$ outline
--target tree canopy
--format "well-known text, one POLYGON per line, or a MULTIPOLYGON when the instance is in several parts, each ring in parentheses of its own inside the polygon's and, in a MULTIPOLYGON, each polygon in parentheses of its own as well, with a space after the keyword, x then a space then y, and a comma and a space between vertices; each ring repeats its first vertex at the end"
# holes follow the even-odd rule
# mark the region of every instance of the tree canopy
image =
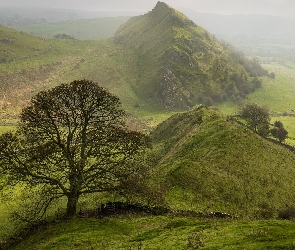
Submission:
POLYGON ((40 187, 47 199, 42 209, 46 209, 52 200, 65 196, 67 197, 67 205, 66 216, 70 217, 75 215, 79 197, 84 194, 114 190, 119 186, 120 181, 138 170, 138 165, 134 163, 136 156, 150 145, 148 136, 136 131, 130 131, 126 126, 124 121, 125 113, 120 107, 119 99, 94 82, 86 80, 77 80, 39 93, 33 97, 30 104, 22 110, 19 126, 16 132, 9 132, 0 136, 0 173, 7 175, 10 184, 23 182, 34 187, 40 187))
POLYGON ((264 136, 266 136, 268 132, 269 126, 270 116, 269 111, 267 107, 260 106, 254 103, 249 103, 244 106, 240 111, 240 116, 246 120, 250 128, 254 131, 264 136))
POLYGON ((287 139, 288 132, 284 127, 283 123, 280 121, 275 121, 274 126, 271 130, 271 134, 281 142, 285 141, 286 137, 287 139))

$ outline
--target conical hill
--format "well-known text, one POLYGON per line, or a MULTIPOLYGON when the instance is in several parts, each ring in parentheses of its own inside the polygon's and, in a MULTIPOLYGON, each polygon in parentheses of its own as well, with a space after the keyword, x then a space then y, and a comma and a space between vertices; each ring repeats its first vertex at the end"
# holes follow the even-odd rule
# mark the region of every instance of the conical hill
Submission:
POLYGON ((250 75, 255 76, 266 73, 257 62, 250 61, 230 47, 220 42, 212 35, 189 19, 181 13, 162 2, 158 2, 155 8, 151 11, 144 15, 132 18, 118 30, 115 36, 116 42, 132 48, 137 52, 138 56, 139 74, 136 88, 138 93, 144 96, 151 98, 158 103, 163 105, 168 108, 186 108, 191 107, 198 103, 204 103, 210 105, 215 102, 221 102, 227 99, 235 99, 243 97, 255 89, 251 82, 250 75))

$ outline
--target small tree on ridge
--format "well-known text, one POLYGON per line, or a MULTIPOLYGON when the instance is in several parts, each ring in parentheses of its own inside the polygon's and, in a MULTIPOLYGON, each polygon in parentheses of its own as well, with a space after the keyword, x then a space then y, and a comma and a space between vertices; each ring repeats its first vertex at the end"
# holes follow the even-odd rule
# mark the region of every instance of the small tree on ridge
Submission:
POLYGON ((250 128, 257 133, 262 134, 260 135, 266 136, 269 128, 269 125, 270 117, 268 108, 260 106, 254 103, 250 104, 247 104, 242 108, 240 112, 240 116, 246 120, 250 128))

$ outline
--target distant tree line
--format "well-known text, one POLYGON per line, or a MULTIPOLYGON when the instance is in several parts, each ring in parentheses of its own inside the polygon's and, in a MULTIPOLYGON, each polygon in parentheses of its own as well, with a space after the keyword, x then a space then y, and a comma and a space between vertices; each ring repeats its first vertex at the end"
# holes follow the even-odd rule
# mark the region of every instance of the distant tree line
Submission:
POLYGON ((72 40, 70 39, 75 39, 75 37, 69 35, 62 33, 64 34, 57 34, 52 37, 55 39, 67 39, 72 40))

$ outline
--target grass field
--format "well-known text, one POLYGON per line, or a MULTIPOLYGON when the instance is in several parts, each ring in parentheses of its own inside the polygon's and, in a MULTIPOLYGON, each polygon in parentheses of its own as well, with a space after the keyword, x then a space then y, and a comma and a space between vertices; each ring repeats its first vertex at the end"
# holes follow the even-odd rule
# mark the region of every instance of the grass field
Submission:
MULTIPOLYGON (((295 145, 295 140, 292 138, 295 138, 295 112, 292 110, 295 110, 295 62, 289 62, 283 65, 276 63, 265 64, 262 66, 270 72, 274 72, 277 78, 273 79, 269 78, 264 78, 262 87, 254 92, 248 95, 244 102, 255 103, 268 106, 272 116, 271 123, 278 120, 281 121, 288 132, 288 137, 290 137, 286 140, 286 144, 295 145)), ((220 106, 223 113, 230 115, 235 114, 239 111, 240 106, 233 103, 226 102, 220 106)))
POLYGON ((179 250, 184 249, 243 249, 247 250, 252 249, 295 249, 295 225, 293 221, 281 221, 277 220, 267 221, 251 221, 219 220, 215 219, 201 220, 193 217, 175 216, 171 215, 163 216, 146 216, 126 215, 122 216, 108 217, 100 219, 91 218, 87 219, 79 219, 71 221, 64 221, 50 225, 47 230, 41 230, 12 249, 17 250, 25 249, 46 250, 61 249, 65 250, 70 249, 157 249, 175 249, 179 250))
POLYGON ((24 32, 32 34, 46 38, 51 38, 57 34, 65 34, 73 36, 75 39, 86 40, 90 40, 105 39, 113 37, 118 28, 131 17, 111 17, 99 18, 88 20, 74 20, 52 23, 45 24, 20 27, 16 28, 24 32))
MULTIPOLYGON (((289 63, 288 65, 282 65, 275 63, 262 65, 262 66, 270 72, 274 72, 276 75, 276 79, 266 78, 263 79, 263 84, 262 88, 258 89, 254 92, 248 95, 244 102, 254 102, 260 105, 265 105, 269 107, 270 111, 275 113, 289 111, 295 109, 295 101, 294 97, 295 93, 295 63, 289 63)), ((220 106, 224 112, 228 114, 235 112, 238 108, 238 106, 231 103, 226 103, 220 106)))
POLYGON ((16 128, 16 126, 7 126, 9 125, 1 126, 0 124, 0 135, 3 133, 13 130, 17 129, 16 128))
POLYGON ((251 102, 257 101, 256 102, 262 105, 267 105, 272 112, 283 112, 290 111, 295 109, 295 98, 294 100, 295 92, 295 63, 289 63, 285 65, 275 64, 265 64, 264 67, 270 72, 274 72, 276 75, 276 79, 272 79, 268 78, 264 80, 263 88, 262 88, 248 96, 248 100, 251 102))

